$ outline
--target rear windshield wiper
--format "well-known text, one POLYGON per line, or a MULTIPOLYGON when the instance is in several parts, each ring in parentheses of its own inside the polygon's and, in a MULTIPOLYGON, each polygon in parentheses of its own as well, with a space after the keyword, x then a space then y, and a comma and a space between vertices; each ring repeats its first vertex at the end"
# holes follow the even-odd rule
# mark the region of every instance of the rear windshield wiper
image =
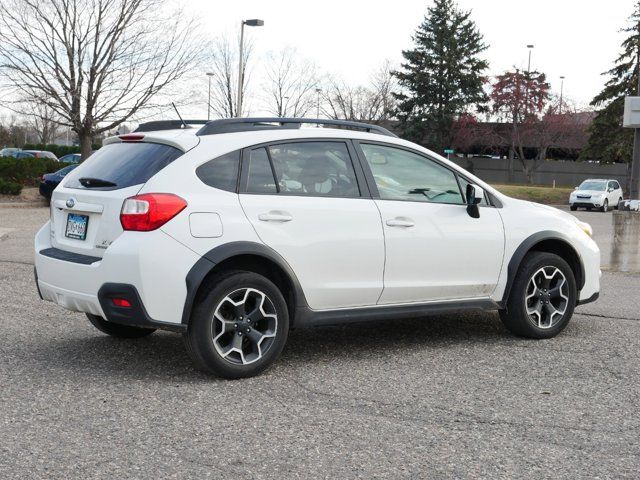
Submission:
POLYGON ((79 179, 80 184, 87 188, 110 187, 114 187, 118 185, 110 181, 96 178, 84 177, 79 179))

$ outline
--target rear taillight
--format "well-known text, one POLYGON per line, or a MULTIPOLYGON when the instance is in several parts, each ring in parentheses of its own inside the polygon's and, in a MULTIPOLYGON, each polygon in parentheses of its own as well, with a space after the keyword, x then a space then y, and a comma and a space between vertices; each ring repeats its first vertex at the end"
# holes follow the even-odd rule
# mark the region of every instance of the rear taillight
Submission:
POLYGON ((144 194, 128 198, 124 201, 120 217, 121 224, 124 230, 135 231, 151 231, 160 227, 173 218, 187 206, 186 200, 173 194, 157 193, 144 194))
POLYGON ((131 308, 132 305, 131 305, 130 301, 124 298, 112 298, 112 302, 115 306, 125 308, 131 308))

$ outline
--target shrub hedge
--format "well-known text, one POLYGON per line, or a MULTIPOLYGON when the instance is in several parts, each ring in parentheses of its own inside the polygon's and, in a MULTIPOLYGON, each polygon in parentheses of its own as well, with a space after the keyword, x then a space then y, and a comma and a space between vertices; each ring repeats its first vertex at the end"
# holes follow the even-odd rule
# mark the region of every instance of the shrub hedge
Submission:
POLYGON ((23 187, 20 183, 5 180, 0 177, 0 194, 13 195, 19 195, 23 187))
POLYGON ((11 157, 2 157, 0 160, 0 181, 21 185, 36 186, 39 178, 42 174, 54 172, 64 167, 66 164, 49 159, 39 158, 28 158, 18 159, 11 157))

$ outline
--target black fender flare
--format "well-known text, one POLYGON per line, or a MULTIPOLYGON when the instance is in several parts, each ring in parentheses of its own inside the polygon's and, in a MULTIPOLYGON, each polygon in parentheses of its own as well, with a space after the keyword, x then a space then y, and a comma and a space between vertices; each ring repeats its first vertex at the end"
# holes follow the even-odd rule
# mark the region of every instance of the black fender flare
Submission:
POLYGON ((507 270, 507 281, 500 305, 503 307, 506 305, 512 286, 521 263, 527 253, 537 244, 547 240, 553 240, 562 242, 573 251, 578 259, 578 277, 576 281, 579 292, 584 285, 584 266, 581 255, 573 246, 567 236, 560 232, 552 231, 542 231, 533 234, 523 240, 514 252, 509 262, 507 270))
POLYGON ((218 264, 230 258, 241 255, 253 255, 262 257, 276 264, 287 276, 293 288, 294 304, 295 309, 308 307, 303 290, 293 270, 283 257, 273 249, 261 243, 245 241, 236 241, 227 243, 214 248, 202 256, 192 267, 185 278, 187 291, 182 317, 182 324, 188 324, 196 295, 204 279, 218 264))

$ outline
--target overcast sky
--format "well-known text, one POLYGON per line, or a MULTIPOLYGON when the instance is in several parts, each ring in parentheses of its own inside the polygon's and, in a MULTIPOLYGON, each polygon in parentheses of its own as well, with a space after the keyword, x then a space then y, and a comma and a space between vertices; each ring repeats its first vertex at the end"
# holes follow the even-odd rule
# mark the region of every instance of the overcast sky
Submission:
MULTIPOLYGON (((341 76, 350 83, 365 83, 370 75, 386 58, 399 64, 402 50, 411 47, 411 38, 432 0, 396 0, 392 2, 373 0, 328 0, 312 2, 299 0, 238 0, 230 1, 190 0, 188 9, 195 13, 207 31, 214 35, 219 32, 232 32, 242 19, 259 18, 265 21, 265 27, 246 28, 254 41, 256 57, 261 58, 270 50, 277 51, 286 46, 295 46, 300 55, 316 62, 323 71, 341 76)), ((532 68, 546 73, 554 91, 560 92, 560 76, 565 75, 565 95, 582 106, 586 105, 603 86, 605 79, 600 73, 609 69, 618 52, 623 36, 618 32, 633 9, 634 0, 536 0, 458 0, 459 7, 472 11, 472 16, 489 46, 486 56, 490 63, 490 74, 494 75, 513 67, 526 68, 528 44, 535 44, 532 54, 532 68)), ((260 65, 255 66, 252 90, 256 90, 260 74, 260 65)))

